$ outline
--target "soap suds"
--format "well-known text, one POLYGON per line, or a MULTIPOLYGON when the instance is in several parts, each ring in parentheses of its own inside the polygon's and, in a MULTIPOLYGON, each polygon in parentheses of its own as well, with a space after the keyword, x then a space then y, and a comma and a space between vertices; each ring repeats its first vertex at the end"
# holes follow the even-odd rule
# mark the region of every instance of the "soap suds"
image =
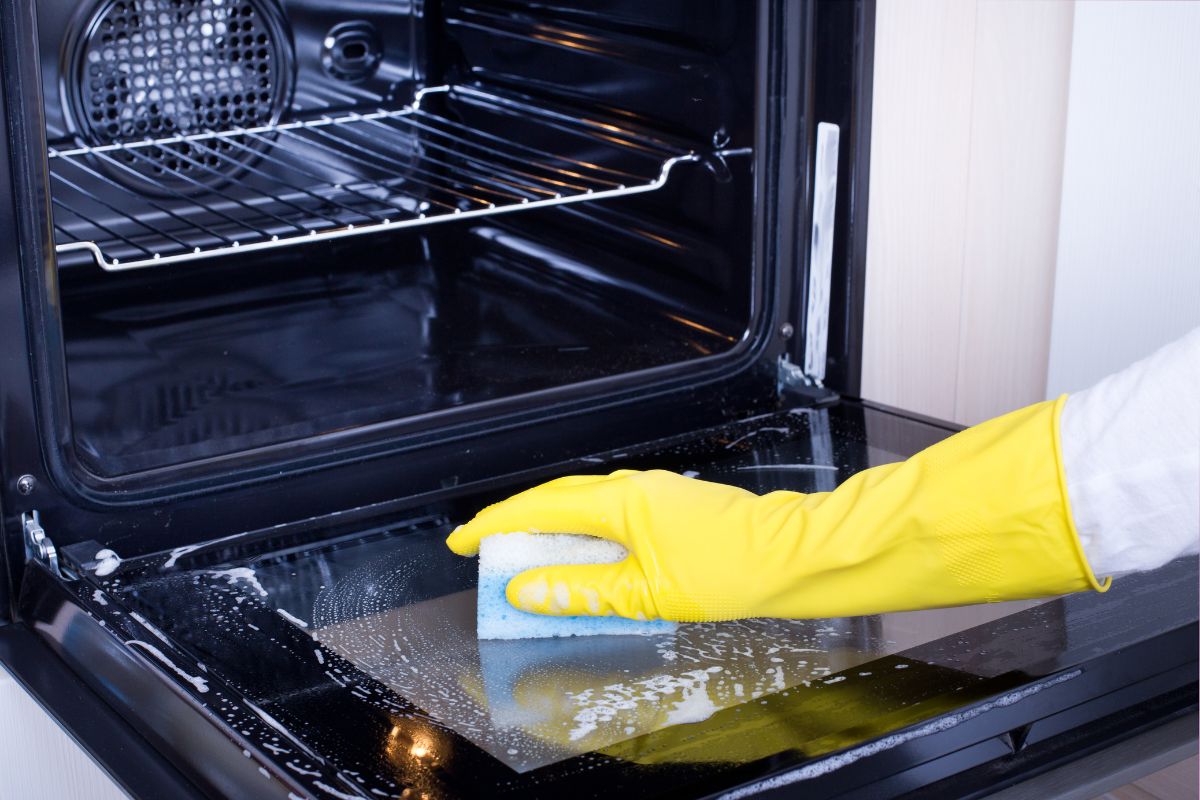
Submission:
POLYGON ((308 628, 308 623, 296 617, 285 610, 280 608, 281 609, 276 609, 279 615, 290 622, 302 628, 308 628))
POLYGON ((560 581, 555 584, 553 602, 550 607, 552 611, 562 611, 568 608, 570 604, 570 593, 568 585, 564 582, 560 581))
POLYGON ((190 675, 178 667, 160 650, 152 644, 139 640, 127 640, 126 645, 136 645, 148 652, 163 664, 169 668, 186 681, 194 686, 200 693, 207 693, 209 690, 207 682, 204 678, 190 675))
MULTIPOLYGON (((552 586, 544 578, 527 583, 520 588, 516 608, 507 600, 508 584, 513 577, 526 570, 545 566, 618 563, 628 557, 628 551, 619 543, 596 537, 566 534, 538 534, 517 532, 487 536, 480 544, 476 629, 479 640, 502 640, 604 635, 652 635, 673 632, 676 624, 662 621, 635 621, 612 615, 557 615, 572 607, 572 591, 565 581, 555 581, 552 586), (552 615, 525 612, 522 608, 545 609, 552 615)), ((598 612, 601 608, 600 596, 593 588, 580 593, 584 604, 598 612)))
POLYGON ((344 793, 337 790, 320 781, 314 781, 314 786, 315 786, 338 800, 359 800, 358 796, 344 793))
POLYGON ((687 671, 678 675, 666 673, 629 683, 617 683, 568 695, 569 701, 578 708, 572 719, 574 726, 568 734, 571 741, 576 741, 593 732, 601 725, 613 721, 624 712, 672 703, 663 726, 702 721, 719 709, 708 694, 707 685, 714 674, 722 672, 722 667, 714 666, 706 669, 687 671))
POLYGON ((222 577, 226 578, 229 584, 233 585, 240 581, 244 581, 249 584, 254 591, 261 597, 266 597, 268 593, 259 582, 253 569, 245 567, 236 567, 223 570, 210 570, 207 574, 216 577, 222 577))
POLYGON ((695 723, 708 719, 719 709, 713 701, 707 691, 707 679, 697 685, 684 689, 682 699, 677 702, 668 715, 665 724, 669 726, 678 724, 695 723))
POLYGON ((172 646, 170 639, 160 630, 146 619, 136 612, 130 611, 129 615, 145 628, 158 639, 168 646, 172 646))
POLYGON ((322 773, 316 770, 308 770, 301 767, 294 763, 294 761, 286 761, 286 766, 291 770, 299 774, 309 776, 320 777, 322 773))
POLYGON ((104 594, 101 590, 98 589, 93 592, 92 600, 102 606, 107 606, 108 604, 104 594))
POLYGON ((95 554, 94 561, 98 562, 94 568, 94 571, 97 576, 104 577, 110 575, 118 568, 121 563, 120 557, 111 549, 102 549, 95 554))
POLYGON ((176 548, 171 550, 169 558, 163 563, 162 568, 166 569, 174 567, 179 558, 204 546, 204 543, 199 543, 176 548))

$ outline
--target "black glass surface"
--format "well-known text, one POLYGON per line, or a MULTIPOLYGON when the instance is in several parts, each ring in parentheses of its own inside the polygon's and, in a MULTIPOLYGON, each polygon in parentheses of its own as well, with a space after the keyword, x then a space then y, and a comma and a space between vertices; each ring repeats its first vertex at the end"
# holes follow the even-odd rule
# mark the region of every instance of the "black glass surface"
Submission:
MULTIPOLYGON (((810 764, 814 778, 853 761, 821 758, 874 742, 902 741, 888 735, 931 719, 967 720, 1040 692, 1037 676, 1057 674, 1096 654, 1115 651, 1195 620, 1195 562, 1191 559, 1150 575, 1120 581, 1108 595, 1081 595, 1040 603, 1006 604, 835 620, 684 626, 670 645, 594 641, 479 643, 469 637, 474 564, 441 548, 440 539, 490 497, 463 497, 373 524, 332 519, 304 530, 263 532, 119 563, 76 544, 69 555, 83 572, 79 597, 132 648, 149 656, 224 723, 244 737, 255 758, 322 795, 319 783, 351 796, 398 795, 406 788, 434 796, 608 796, 622 788, 650 795, 693 794, 767 774, 783 763, 810 764), (530 710, 558 719, 565 701, 589 689, 645 680, 663 674, 663 650, 729 671, 712 679, 704 704, 680 684, 619 719, 634 731, 580 755, 538 725, 512 736, 530 710), (744 659, 710 651, 723 639, 749 653, 744 659), (737 683, 743 685, 744 701, 731 701, 737 683)), ((861 468, 899 458, 944 436, 947 431, 869 409, 837 407, 777 414, 628 452, 604 453, 563 467, 576 473, 659 466, 764 491, 782 488, 810 491, 828 488, 861 468)), ((1062 682, 1082 674, 1075 669, 1051 679, 1062 682)))

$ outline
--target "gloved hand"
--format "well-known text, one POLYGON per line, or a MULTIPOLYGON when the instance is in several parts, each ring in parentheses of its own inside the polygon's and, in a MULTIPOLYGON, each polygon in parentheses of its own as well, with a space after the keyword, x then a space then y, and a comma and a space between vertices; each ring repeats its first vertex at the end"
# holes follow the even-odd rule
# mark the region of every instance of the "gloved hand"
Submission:
POLYGON ((712 621, 751 617, 823 618, 1047 596, 1087 589, 1106 590, 1090 570, 1073 526, 1061 466, 1058 427, 1063 399, 1027 407, 961 432, 905 461, 862 471, 831 492, 806 495, 781 491, 763 495, 660 471, 618 471, 609 476, 571 476, 552 481, 487 508, 450 535, 447 544, 456 554, 473 555, 485 535, 515 531, 580 533, 618 541, 631 555, 618 564, 552 566, 525 571, 508 582, 507 600, 522 610, 550 614, 614 614, 631 618, 712 621))

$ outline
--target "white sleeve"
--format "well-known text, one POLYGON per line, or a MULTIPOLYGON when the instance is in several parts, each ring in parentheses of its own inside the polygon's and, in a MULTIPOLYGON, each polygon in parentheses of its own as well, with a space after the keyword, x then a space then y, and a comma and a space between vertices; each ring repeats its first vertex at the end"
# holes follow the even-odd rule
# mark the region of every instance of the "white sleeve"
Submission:
POLYGON ((1068 398, 1062 414, 1061 433, 1065 477, 1072 512, 1087 558, 1097 576, 1116 575, 1155 568, 1178 556, 1200 551, 1200 327, 1178 340, 1089 389, 1068 398))

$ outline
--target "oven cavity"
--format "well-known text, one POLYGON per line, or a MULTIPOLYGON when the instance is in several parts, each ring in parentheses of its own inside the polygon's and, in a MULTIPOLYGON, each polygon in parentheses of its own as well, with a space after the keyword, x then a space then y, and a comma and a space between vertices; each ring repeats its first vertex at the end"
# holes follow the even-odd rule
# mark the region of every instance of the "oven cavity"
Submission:
POLYGON ((745 347, 758 279, 754 261, 756 181, 750 147, 757 139, 756 19, 733 0, 641 5, 614 0, 551 4, 490 0, 431 0, 425 3, 360 0, 36 0, 48 153, 46 162, 67 392, 61 418, 73 473, 88 486, 119 479, 164 491, 205 474, 222 475, 382 443, 549 403, 549 392, 579 404, 676 377, 676 372, 745 347))

